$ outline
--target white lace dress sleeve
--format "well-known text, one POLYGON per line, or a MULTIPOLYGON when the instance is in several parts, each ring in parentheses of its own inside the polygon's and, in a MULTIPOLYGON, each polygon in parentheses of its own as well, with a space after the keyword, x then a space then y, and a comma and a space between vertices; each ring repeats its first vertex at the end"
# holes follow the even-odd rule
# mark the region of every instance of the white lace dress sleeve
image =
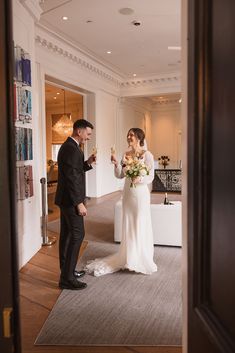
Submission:
POLYGON ((154 158, 151 152, 147 151, 146 151, 144 155, 144 159, 145 163, 149 170, 149 175, 143 176, 141 177, 140 182, 142 184, 151 184, 154 179, 154 158))
MULTIPOLYGON (((115 177, 119 178, 120 179, 124 178, 125 176, 123 172, 123 169, 121 164, 117 164, 119 165, 116 167, 114 165, 114 173, 115 177)), ((123 158, 122 159, 123 161, 123 158)))

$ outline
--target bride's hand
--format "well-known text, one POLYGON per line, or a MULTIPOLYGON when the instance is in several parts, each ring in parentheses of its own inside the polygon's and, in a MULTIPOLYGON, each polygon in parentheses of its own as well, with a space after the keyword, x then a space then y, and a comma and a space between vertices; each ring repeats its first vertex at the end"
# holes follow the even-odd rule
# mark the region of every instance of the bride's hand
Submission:
POLYGON ((116 167, 118 164, 118 162, 116 156, 112 154, 111 157, 111 161, 116 167))
POLYGON ((141 178, 142 177, 138 176, 134 178, 133 177, 132 182, 133 184, 137 184, 140 183, 141 179, 141 178))

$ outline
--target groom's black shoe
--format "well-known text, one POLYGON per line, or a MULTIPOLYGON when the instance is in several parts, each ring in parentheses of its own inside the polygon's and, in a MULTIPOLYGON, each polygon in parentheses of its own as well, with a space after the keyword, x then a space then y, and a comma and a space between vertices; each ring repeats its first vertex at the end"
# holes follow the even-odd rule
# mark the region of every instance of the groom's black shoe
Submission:
POLYGON ((81 270, 82 271, 76 271, 75 269, 74 274, 74 275, 77 279, 83 277, 85 275, 85 271, 81 270))
POLYGON ((79 290, 83 289, 87 287, 87 284, 83 282, 81 282, 75 279, 71 279, 73 280, 60 280, 59 285, 60 288, 62 289, 79 290))

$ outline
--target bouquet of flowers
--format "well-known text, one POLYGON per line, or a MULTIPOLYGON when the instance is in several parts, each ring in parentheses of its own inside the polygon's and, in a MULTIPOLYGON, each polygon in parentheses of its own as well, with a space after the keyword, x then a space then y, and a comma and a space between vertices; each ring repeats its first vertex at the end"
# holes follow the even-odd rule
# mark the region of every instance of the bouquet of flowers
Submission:
POLYGON ((125 155, 123 161, 122 165, 123 171, 125 176, 131 180, 131 184, 130 187, 136 187, 135 182, 134 184, 134 179, 145 176, 145 175, 149 175, 149 170, 148 166, 144 163, 143 158, 142 160, 138 154, 135 156, 129 156, 125 155))

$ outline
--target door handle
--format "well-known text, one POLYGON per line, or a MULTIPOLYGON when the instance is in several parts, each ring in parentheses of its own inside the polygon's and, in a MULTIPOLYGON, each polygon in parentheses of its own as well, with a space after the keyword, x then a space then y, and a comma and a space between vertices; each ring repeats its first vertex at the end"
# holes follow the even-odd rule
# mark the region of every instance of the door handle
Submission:
POLYGON ((3 336, 6 338, 10 338, 12 336, 11 327, 11 320, 13 309, 12 307, 7 307, 3 309, 3 336))

